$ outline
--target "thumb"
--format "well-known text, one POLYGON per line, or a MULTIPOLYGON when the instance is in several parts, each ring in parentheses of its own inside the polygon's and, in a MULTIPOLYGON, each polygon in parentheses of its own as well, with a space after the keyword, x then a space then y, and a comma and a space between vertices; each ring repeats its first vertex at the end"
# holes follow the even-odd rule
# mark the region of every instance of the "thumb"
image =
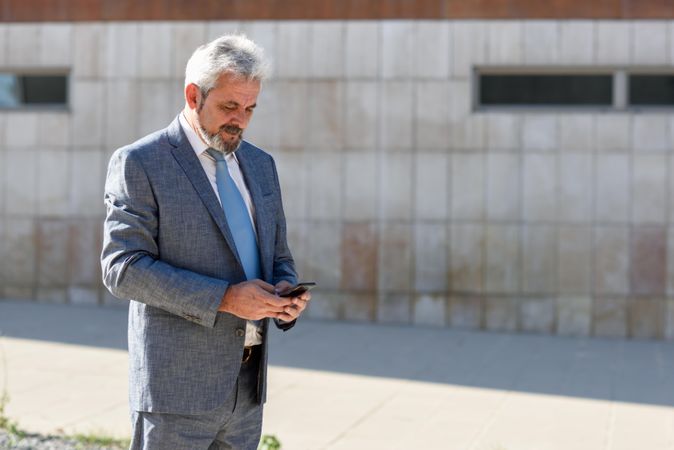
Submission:
POLYGON ((252 279, 254 280, 250 280, 250 283, 255 285, 259 287, 265 291, 271 294, 275 294, 274 286, 262 280, 258 279, 252 279))

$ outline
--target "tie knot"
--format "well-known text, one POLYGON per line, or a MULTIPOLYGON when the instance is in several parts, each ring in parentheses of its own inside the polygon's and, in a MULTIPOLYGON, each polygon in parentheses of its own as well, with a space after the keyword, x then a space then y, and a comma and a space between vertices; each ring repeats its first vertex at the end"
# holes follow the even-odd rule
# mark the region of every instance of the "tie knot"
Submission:
POLYGON ((210 148, 206 150, 216 161, 216 162, 225 161, 225 157, 223 153, 219 151, 212 148, 210 148))

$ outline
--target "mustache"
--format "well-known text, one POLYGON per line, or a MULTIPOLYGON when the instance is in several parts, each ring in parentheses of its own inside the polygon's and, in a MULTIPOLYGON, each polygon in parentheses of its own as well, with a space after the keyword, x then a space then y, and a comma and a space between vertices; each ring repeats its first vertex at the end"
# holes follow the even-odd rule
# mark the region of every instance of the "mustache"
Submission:
POLYGON ((221 133, 223 131, 229 134, 236 135, 240 135, 243 131, 243 129, 235 125, 225 125, 220 127, 220 128, 221 133))

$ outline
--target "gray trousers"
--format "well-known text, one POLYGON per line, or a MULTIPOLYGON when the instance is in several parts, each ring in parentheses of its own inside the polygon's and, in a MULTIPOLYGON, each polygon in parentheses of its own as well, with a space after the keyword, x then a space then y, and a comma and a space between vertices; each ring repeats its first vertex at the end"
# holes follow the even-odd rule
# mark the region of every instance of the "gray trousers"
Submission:
POLYGON ((130 450, 257 450, 261 432, 263 406, 257 402, 257 373, 260 360, 260 355, 258 350, 247 363, 243 364, 233 393, 221 407, 202 415, 183 415, 132 411, 131 416, 133 431, 130 450))

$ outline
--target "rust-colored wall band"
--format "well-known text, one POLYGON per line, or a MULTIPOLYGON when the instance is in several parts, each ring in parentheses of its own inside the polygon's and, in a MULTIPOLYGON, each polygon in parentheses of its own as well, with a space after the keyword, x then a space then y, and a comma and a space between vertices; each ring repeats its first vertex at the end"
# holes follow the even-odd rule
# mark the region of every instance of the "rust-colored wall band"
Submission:
POLYGON ((674 19, 674 0, 0 0, 0 22, 163 20, 319 20, 406 19, 622 19, 674 19))

